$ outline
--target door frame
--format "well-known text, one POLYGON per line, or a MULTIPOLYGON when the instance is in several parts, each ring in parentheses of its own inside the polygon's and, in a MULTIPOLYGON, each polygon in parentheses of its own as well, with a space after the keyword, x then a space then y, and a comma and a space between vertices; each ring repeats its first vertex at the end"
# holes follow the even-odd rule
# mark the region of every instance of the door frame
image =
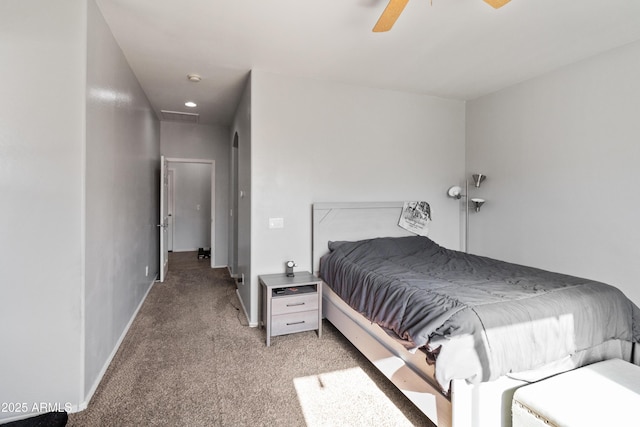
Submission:
POLYGON ((237 131, 234 134, 231 152, 231 174, 230 220, 230 229, 229 234, 230 238, 229 247, 229 261, 231 276, 236 279, 238 275, 238 243, 239 193, 239 171, 239 135, 237 131))
POLYGON ((166 229, 167 227, 167 208, 168 204, 167 195, 167 188, 168 184, 167 179, 167 175, 168 163, 164 155, 161 155, 160 162, 160 189, 159 224, 158 223, 159 237, 159 256, 160 260, 159 267, 159 277, 158 279, 160 283, 164 282, 168 271, 168 260, 167 237, 166 229))
POLYGON ((211 205, 210 222, 211 220, 210 229, 210 251, 211 249, 210 264, 211 268, 215 268, 215 255, 216 251, 215 242, 215 218, 216 220, 215 207, 215 160, 211 159, 183 158, 166 157, 165 159, 168 163, 172 162, 177 163, 188 163, 211 164, 211 205))

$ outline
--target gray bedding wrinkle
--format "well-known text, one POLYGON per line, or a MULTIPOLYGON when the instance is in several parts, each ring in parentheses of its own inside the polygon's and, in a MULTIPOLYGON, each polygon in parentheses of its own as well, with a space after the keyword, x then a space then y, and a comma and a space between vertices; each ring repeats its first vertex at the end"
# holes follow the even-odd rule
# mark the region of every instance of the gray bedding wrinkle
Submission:
POLYGON ((423 347, 434 357, 436 379, 445 393, 452 378, 463 378, 470 382, 490 381, 506 374, 535 369, 582 352, 611 340, 638 342, 638 322, 640 310, 615 287, 599 282, 449 250, 422 236, 382 238, 353 242, 330 242, 330 252, 321 258, 320 277, 344 300, 359 313, 417 347, 423 347))

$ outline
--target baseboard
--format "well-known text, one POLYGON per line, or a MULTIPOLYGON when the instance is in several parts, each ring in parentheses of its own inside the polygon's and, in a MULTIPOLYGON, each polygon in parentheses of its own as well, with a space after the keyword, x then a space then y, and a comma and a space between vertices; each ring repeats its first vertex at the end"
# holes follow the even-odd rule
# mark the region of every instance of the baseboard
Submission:
POLYGON ((90 390, 86 395, 85 400, 78 405, 73 407, 69 412, 73 413, 82 411, 87 409, 88 405, 99 385, 110 364, 115 356, 126 336, 131 326, 154 284, 159 277, 155 276, 144 295, 118 340, 112 352, 108 358, 90 390))
POLYGON ((250 318, 247 311, 242 299, 240 296, 239 292, 236 288, 236 293, 237 295, 241 305, 244 313, 248 323, 249 328, 250 327, 258 327, 258 322, 250 322, 250 318))

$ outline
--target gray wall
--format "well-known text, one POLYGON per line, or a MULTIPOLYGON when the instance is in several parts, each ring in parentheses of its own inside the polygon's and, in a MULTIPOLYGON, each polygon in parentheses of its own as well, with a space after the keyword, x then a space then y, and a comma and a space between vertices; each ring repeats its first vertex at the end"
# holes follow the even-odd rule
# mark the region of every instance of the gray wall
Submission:
POLYGON ((243 303, 251 308, 251 321, 257 323, 258 307, 257 275, 282 272, 284 260, 297 260, 299 270, 311 270, 311 207, 314 202, 341 201, 382 201, 427 200, 432 206, 434 218, 430 234, 433 239, 448 247, 459 248, 459 205, 446 197, 446 189, 460 180, 464 172, 464 133, 465 107, 463 102, 441 99, 428 96, 337 84, 307 79, 287 77, 253 70, 252 74, 251 125, 251 273, 244 286, 250 286, 251 300, 243 303), (268 220, 272 217, 284 218, 284 229, 268 229, 268 220))
POLYGON ((85 275, 85 393, 90 396, 97 386, 129 324, 158 273, 159 266, 158 231, 160 143, 160 127, 157 118, 97 7, 93 1, 89 1, 88 28, 86 140, 86 266, 85 275))
POLYGON ((635 226, 640 208, 636 187, 640 179, 639 111, 640 105, 640 43, 634 43, 468 103, 467 114, 467 171, 483 171, 488 177, 479 193, 488 200, 479 215, 473 215, 470 235, 472 252, 607 282, 620 288, 639 305, 640 301, 639 227, 635 226))
MULTIPOLYGON (((3 0, 0 4, 0 137, 0 193, 3 199, 0 214, 0 343, 0 402, 26 402, 30 411, 33 403, 46 402, 78 403, 82 393, 82 306, 84 239, 82 226, 84 219, 84 127, 85 107, 86 5, 76 0, 3 0)), ((23 415, 19 413, 0 412, 0 421, 23 415)))
MULTIPOLYGON (((2 272, 0 308, 0 402, 24 402, 30 412, 35 403, 58 404, 68 411, 84 408, 157 272, 158 246, 155 227, 158 203, 159 125, 93 1, 3 0, 0 4, 0 80, 6 83, 0 87, 0 175, 3 200, 0 225, 0 259, 2 272)), ((0 421, 24 417, 25 413, 0 412, 0 421)))
MULTIPOLYGON (((234 118, 234 123, 232 127, 232 134, 228 143, 231 147, 236 131, 238 135, 238 169, 237 173, 238 185, 238 196, 238 212, 233 213, 237 216, 238 225, 237 260, 238 270, 233 273, 246 278, 248 282, 244 281, 238 284, 238 294, 246 316, 250 318, 252 296, 253 292, 249 278, 251 277, 251 214, 251 196, 252 192, 251 163, 252 128, 252 85, 251 78, 249 78, 234 118)), ((253 324, 257 324, 257 319, 253 319, 253 324)), ((229 231, 233 233, 231 226, 229 231)))
POLYGON ((226 127, 178 123, 174 122, 161 122, 161 153, 165 156, 171 158, 211 160, 215 160, 215 237, 214 266, 226 266, 228 262, 229 214, 230 148, 229 137, 230 129, 226 127))

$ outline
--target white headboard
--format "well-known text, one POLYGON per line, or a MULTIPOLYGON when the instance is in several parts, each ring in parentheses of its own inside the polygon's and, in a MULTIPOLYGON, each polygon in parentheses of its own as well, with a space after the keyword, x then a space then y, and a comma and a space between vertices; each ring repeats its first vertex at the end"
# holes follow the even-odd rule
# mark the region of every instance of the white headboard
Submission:
POLYGON ((397 237, 413 235, 414 234, 398 226, 398 222, 403 208, 403 202, 344 202, 342 203, 317 203, 313 204, 312 255, 312 271, 317 275, 319 268, 319 261, 321 256, 328 252, 328 241, 354 241, 378 237, 397 237))

